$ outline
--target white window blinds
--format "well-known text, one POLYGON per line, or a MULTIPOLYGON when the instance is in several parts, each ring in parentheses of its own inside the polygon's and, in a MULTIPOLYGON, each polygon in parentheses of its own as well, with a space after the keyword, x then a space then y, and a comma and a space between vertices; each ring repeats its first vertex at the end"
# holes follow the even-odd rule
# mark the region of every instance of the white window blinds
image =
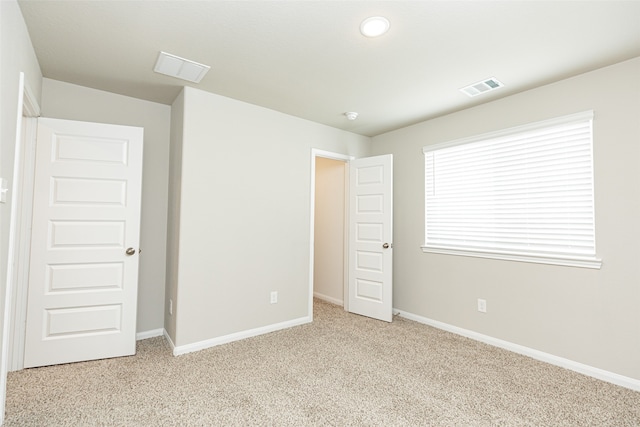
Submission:
POLYGON ((425 248, 461 250, 549 257, 562 257, 595 258, 595 236, 592 147, 592 112, 587 112, 488 135, 425 147, 425 209, 426 225, 425 248))

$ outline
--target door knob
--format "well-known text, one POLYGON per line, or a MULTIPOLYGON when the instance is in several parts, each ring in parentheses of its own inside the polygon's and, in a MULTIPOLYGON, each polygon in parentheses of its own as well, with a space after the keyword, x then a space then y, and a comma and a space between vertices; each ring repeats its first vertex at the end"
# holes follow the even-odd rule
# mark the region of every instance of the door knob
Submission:
POLYGON ((385 243, 381 246, 385 249, 387 249, 391 246, 387 243, 385 243))
POLYGON ((131 248, 126 249, 126 255, 130 256, 135 254, 135 249, 130 247, 131 248))

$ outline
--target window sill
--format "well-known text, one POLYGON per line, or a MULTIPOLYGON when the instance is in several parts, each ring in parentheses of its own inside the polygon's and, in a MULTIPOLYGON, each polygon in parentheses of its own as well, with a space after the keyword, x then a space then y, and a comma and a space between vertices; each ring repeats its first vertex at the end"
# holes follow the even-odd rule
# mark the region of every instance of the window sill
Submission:
POLYGON ((442 248, 426 246, 421 246, 423 253, 431 253, 473 257, 493 259, 513 261, 555 265, 596 269, 600 269, 602 265, 602 259, 594 258, 587 257, 583 258, 577 257, 549 257, 527 254, 504 253, 494 252, 485 252, 457 249, 442 248))

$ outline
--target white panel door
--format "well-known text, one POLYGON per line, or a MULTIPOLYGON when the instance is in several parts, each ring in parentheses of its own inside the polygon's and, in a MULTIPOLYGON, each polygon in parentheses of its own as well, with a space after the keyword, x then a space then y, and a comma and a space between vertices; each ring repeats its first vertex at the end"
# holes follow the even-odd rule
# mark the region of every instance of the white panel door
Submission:
POLYGON ((135 354, 136 318, 142 165, 143 128, 40 118, 38 122, 31 247, 24 366, 31 367, 113 357, 135 354))
POLYGON ((349 198, 350 202, 349 265, 349 299, 348 308, 350 312, 389 322, 392 321, 392 213, 393 202, 392 193, 393 159, 391 154, 353 160, 350 164, 349 198))

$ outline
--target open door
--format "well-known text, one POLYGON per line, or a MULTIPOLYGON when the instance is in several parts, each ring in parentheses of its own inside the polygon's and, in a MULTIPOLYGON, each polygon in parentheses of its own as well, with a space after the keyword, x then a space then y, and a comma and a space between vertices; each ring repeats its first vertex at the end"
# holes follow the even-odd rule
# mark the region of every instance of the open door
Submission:
POLYGON ((349 228, 349 296, 348 311, 388 322, 392 322, 392 212, 393 204, 392 191, 393 187, 392 154, 358 159, 350 161, 349 194, 350 205, 349 228))
POLYGON ((30 260, 24 366, 31 367, 136 354, 135 347, 142 167, 143 128, 52 119, 38 119, 34 189, 31 254, 30 260))

